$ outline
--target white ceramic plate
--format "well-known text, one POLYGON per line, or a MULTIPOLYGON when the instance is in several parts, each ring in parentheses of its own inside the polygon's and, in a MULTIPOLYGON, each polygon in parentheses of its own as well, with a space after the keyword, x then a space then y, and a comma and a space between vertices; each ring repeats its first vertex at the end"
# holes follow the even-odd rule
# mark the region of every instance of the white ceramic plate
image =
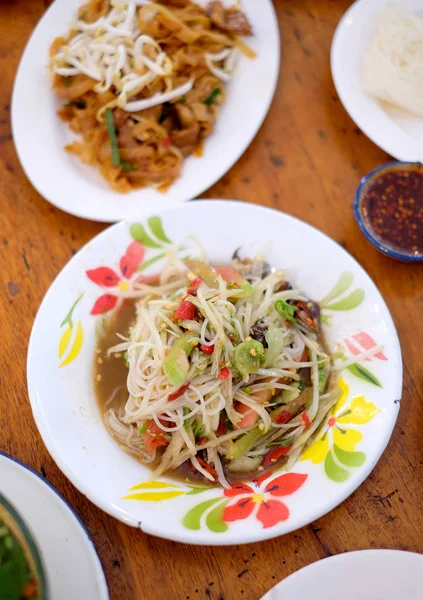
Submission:
MULTIPOLYGON (((365 50, 377 20, 378 9, 389 0, 358 0, 348 10, 339 23, 334 36, 331 51, 331 66, 333 79, 340 99, 350 116, 362 131, 379 147, 398 160, 423 162, 423 120, 393 106, 381 102, 364 91, 361 84, 362 62, 365 50)), ((423 16, 423 12, 421 0, 402 0, 403 4, 409 8, 416 15, 423 16)))
POLYGON ((77 515, 55 489, 30 468, 0 451, 0 491, 12 503, 34 536, 42 557, 48 581, 51 599, 70 600, 86 598, 92 600, 107 600, 109 596, 103 571, 94 546, 85 528, 77 515))
POLYGON ((82 0, 56 0, 41 19, 27 45, 18 70, 12 100, 12 119, 13 137, 22 166, 32 184, 42 196, 60 209, 80 217, 107 222, 137 218, 154 210, 159 211, 196 197, 222 177, 246 150, 267 114, 278 78, 280 50, 278 26, 271 0, 243 0, 243 6, 253 26, 255 35, 248 42, 258 55, 253 61, 241 56, 233 81, 227 87, 228 97, 217 122, 215 131, 206 142, 202 158, 191 157, 186 160, 181 177, 165 194, 150 188, 137 190, 125 195, 114 192, 93 167, 86 166, 76 157, 66 152, 63 147, 73 139, 67 126, 55 115, 60 105, 52 91, 50 76, 47 68, 50 45, 54 38, 68 31, 82 0))
MULTIPOLYGON (((227 201, 197 201, 163 212, 160 221, 156 218, 134 226, 126 222, 111 227, 95 238, 72 259, 53 283, 40 308, 31 335, 28 358, 28 386, 34 416, 43 439, 55 461, 76 487, 101 508, 119 519, 148 533, 184 542, 204 544, 233 544, 266 539, 298 528, 320 517, 345 499, 369 474, 388 442, 397 416, 402 386, 402 372, 400 348, 392 320, 381 296, 365 272, 341 247, 313 228, 285 214, 253 205, 227 201), (102 266, 113 269, 119 288, 128 289, 149 261, 160 253, 167 240, 183 242, 192 232, 202 241, 211 260, 216 263, 227 262, 236 248, 247 243, 269 244, 268 259, 271 264, 288 270, 288 276, 313 299, 322 300, 326 336, 331 348, 350 357, 375 344, 384 346, 383 353, 342 372, 342 397, 322 430, 322 436, 288 475, 277 474, 263 482, 224 493, 221 488, 201 491, 165 478, 154 484, 148 483, 148 470, 122 451, 106 432, 93 394, 92 363, 98 328, 114 302, 114 288, 101 286, 101 273, 111 275, 110 271, 100 270, 97 284, 87 278, 86 271, 102 266), (128 280, 120 271, 120 260, 134 240, 131 234, 147 245, 144 260, 128 280), (244 501, 250 504, 247 528, 238 508, 244 501), (264 522, 259 521, 268 507, 272 508, 264 522)), ((159 262, 141 273, 159 271, 159 262)))
POLYGON ((281 582, 266 594, 261 600, 331 600, 397 600, 401 598, 408 600, 420 600, 422 596, 423 578, 423 555, 413 553, 391 550, 367 550, 337 555, 314 563, 296 572, 281 582))

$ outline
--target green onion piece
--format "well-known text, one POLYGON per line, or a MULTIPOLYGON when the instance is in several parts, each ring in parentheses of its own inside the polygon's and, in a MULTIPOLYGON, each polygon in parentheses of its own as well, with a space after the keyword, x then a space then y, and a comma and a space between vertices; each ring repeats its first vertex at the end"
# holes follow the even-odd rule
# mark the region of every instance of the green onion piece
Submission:
POLYGON ((274 304, 276 311, 286 320, 290 321, 294 323, 297 321, 294 315, 297 310, 297 307, 291 305, 283 300, 277 300, 274 304))
POLYGON ((123 356, 125 362, 125 366, 128 368, 129 368, 129 362, 128 351, 126 350, 123 356))
POLYGON ((138 169, 138 167, 130 163, 124 162, 126 161, 121 161, 121 167, 123 171, 128 172, 137 171, 138 169))
POLYGON ((146 433, 146 429, 147 429, 146 425, 146 421, 144 421, 142 425, 139 429, 139 433, 143 435, 146 433))
POLYGON ((111 145, 113 164, 116 167, 120 166, 121 162, 117 140, 117 138, 112 111, 110 107, 108 107, 105 112, 106 117, 106 121, 108 133, 111 145))
POLYGON ((221 89, 219 88, 215 88, 211 93, 203 102, 205 105, 209 106, 214 103, 217 97, 221 92, 221 89))
POLYGON ((267 444, 268 447, 284 447, 292 445, 295 439, 294 437, 290 437, 282 440, 276 440, 267 444))

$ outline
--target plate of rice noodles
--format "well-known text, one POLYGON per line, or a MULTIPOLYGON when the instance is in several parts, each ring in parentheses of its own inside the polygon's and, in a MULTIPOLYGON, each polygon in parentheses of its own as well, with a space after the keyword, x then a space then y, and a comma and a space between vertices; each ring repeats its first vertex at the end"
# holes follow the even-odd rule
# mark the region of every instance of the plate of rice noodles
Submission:
POLYGON ((389 440, 398 413, 402 384, 401 352, 392 319, 377 289, 361 267, 337 244, 310 226, 278 211, 233 201, 198 201, 111 227, 94 239, 69 262, 47 293, 35 321, 28 351, 28 388, 35 420, 49 452, 74 485, 99 507, 124 522, 155 535, 179 541, 202 544, 230 544, 257 541, 295 530, 328 512, 355 490, 372 470, 389 440))
POLYGON ((346 110, 361 130, 380 148, 398 160, 416 162, 423 162, 423 72, 421 67, 423 59, 423 8, 420 0, 402 0, 391 2, 384 0, 358 0, 348 10, 339 23, 333 39, 331 54, 331 69, 336 89, 346 110))
POLYGON ((271 0, 232 0, 86 0, 56 0, 46 12, 29 41, 17 73, 12 102, 13 135, 20 160, 29 179, 42 196, 61 209, 78 216, 106 222, 135 218, 155 207, 156 211, 194 198, 221 178, 251 143, 268 111, 278 79, 280 50, 278 26, 271 0), (28 111, 33 117, 28 123, 28 111))

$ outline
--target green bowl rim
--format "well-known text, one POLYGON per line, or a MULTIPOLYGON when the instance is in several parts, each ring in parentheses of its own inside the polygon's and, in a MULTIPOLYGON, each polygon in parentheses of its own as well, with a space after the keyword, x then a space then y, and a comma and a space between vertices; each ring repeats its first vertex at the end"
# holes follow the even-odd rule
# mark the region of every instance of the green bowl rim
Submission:
POLYGON ((49 596, 47 579, 43 561, 35 539, 28 526, 17 510, 5 496, 0 492, 0 505, 4 507, 16 523, 19 529, 23 535, 33 557, 37 572, 36 575, 38 577, 41 588, 39 596, 39 600, 49 600, 49 596))

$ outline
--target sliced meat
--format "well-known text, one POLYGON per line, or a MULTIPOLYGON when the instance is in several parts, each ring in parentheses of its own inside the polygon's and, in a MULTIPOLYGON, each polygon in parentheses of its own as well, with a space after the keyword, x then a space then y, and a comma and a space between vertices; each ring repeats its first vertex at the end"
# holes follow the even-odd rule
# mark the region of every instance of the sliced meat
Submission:
POLYGON ((206 6, 206 13, 217 27, 223 31, 234 33, 244 36, 250 36, 253 34, 251 26, 243 12, 235 8, 233 8, 226 10, 223 6, 220 0, 213 0, 206 6))
POLYGON ((189 5, 190 4, 190 0, 158 0, 158 3, 164 5, 176 7, 185 7, 189 5))
POLYGON ((252 28, 247 18, 243 12, 235 8, 231 8, 226 11, 226 24, 229 31, 236 33, 242 36, 249 36, 253 35, 252 28))
POLYGON ((184 156, 188 155, 195 149, 199 142, 200 132, 201 129, 199 124, 195 122, 191 127, 177 131, 173 131, 171 135, 171 140, 173 145, 179 148, 182 152, 184 156))
POLYGON ((97 82, 94 80, 84 75, 78 75, 76 76, 67 78, 61 77, 56 77, 54 87, 57 95, 61 98, 68 101, 72 101, 83 96, 86 93, 94 89, 97 82))
POLYGON ((188 128, 192 127, 195 123, 195 119, 191 109, 183 104, 176 104, 175 107, 182 129, 188 128))
POLYGON ((119 108, 116 108, 113 112, 113 116, 115 128, 118 130, 124 125, 129 117, 129 114, 125 111, 119 108))

